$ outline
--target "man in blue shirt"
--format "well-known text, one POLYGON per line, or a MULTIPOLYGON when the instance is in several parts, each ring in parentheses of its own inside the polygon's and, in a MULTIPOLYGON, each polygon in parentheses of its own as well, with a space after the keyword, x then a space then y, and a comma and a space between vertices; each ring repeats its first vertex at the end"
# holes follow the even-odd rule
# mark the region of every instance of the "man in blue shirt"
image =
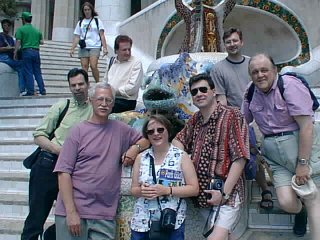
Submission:
POLYGON ((23 62, 19 60, 14 60, 13 58, 13 54, 15 46, 15 42, 13 38, 9 33, 11 25, 11 21, 7 19, 3 19, 1 22, 1 26, 3 30, 3 31, 0 35, 0 62, 2 62, 8 65, 16 71, 17 71, 19 79, 19 85, 20 93, 23 93, 25 90, 25 81, 23 71, 23 62))

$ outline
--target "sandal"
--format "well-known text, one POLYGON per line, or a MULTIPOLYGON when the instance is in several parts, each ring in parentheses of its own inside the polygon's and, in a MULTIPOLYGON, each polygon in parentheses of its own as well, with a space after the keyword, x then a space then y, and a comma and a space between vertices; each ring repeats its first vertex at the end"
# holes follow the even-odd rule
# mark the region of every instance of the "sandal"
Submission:
POLYGON ((273 204, 272 195, 271 191, 267 190, 266 190, 261 193, 261 195, 262 199, 260 203, 260 208, 267 210, 269 210, 273 209, 273 204), (270 195, 271 199, 266 198, 266 195, 270 195))

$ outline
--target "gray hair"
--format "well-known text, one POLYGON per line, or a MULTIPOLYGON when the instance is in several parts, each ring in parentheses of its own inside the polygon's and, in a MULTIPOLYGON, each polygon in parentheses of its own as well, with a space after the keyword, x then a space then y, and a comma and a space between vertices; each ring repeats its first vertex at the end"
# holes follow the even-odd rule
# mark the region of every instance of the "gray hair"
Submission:
POLYGON ((88 95, 90 99, 94 97, 96 90, 97 89, 110 89, 112 93, 112 97, 114 101, 115 99, 115 89, 108 83, 104 81, 100 82, 99 82, 95 84, 94 84, 89 88, 88 95))

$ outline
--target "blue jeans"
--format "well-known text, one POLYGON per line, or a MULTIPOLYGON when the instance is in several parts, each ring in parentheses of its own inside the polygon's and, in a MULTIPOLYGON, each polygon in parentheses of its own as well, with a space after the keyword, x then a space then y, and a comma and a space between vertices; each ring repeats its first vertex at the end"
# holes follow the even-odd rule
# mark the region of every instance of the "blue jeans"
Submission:
POLYGON ((39 50, 28 48, 30 49, 23 49, 22 52, 22 59, 24 62, 24 71, 26 79, 27 96, 28 95, 34 95, 34 84, 33 75, 35 79, 39 88, 40 95, 41 94, 45 94, 46 92, 40 66, 41 65, 40 56, 39 50))
POLYGON ((44 151, 42 151, 39 155, 36 163, 32 166, 30 174, 29 185, 29 213, 24 223, 23 230, 21 236, 21 240, 38 240, 38 236, 42 235, 44 225, 52 207, 55 199, 56 200, 58 192, 58 180, 57 173, 52 173, 55 166, 55 162, 58 156, 44 151))
POLYGON ((4 63, 8 65, 18 73, 19 83, 19 88, 20 92, 24 92, 25 91, 26 83, 23 72, 23 61, 18 61, 14 60, 11 58, 6 54, 0 54, 0 62, 4 63))
MULTIPOLYGON (((169 239, 167 240, 184 240, 184 235, 185 223, 183 223, 180 227, 172 232, 169 239)), ((149 240, 148 232, 138 232, 131 230, 131 240, 149 240)))

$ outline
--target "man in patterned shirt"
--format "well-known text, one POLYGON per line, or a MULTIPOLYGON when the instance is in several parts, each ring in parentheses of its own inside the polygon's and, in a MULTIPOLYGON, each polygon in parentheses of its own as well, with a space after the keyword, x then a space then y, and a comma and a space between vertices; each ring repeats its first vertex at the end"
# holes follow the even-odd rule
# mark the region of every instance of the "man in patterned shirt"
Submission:
POLYGON ((189 153, 194 163, 199 181, 200 192, 195 201, 196 206, 202 208, 201 212, 205 217, 207 213, 212 216, 210 221, 214 228, 209 237, 218 236, 222 239, 226 239, 235 226, 239 218, 240 212, 240 206, 244 201, 244 182, 243 169, 249 156, 248 128, 246 123, 239 110, 232 107, 222 105, 217 102, 214 83, 209 75, 204 74, 200 74, 189 79, 189 86, 194 105, 198 107, 199 111, 195 113, 187 123, 183 130, 179 133, 172 143, 189 153), (222 179, 225 183, 220 190, 207 190, 211 179, 222 179), (221 205, 217 219, 213 213, 217 208, 221 205))

